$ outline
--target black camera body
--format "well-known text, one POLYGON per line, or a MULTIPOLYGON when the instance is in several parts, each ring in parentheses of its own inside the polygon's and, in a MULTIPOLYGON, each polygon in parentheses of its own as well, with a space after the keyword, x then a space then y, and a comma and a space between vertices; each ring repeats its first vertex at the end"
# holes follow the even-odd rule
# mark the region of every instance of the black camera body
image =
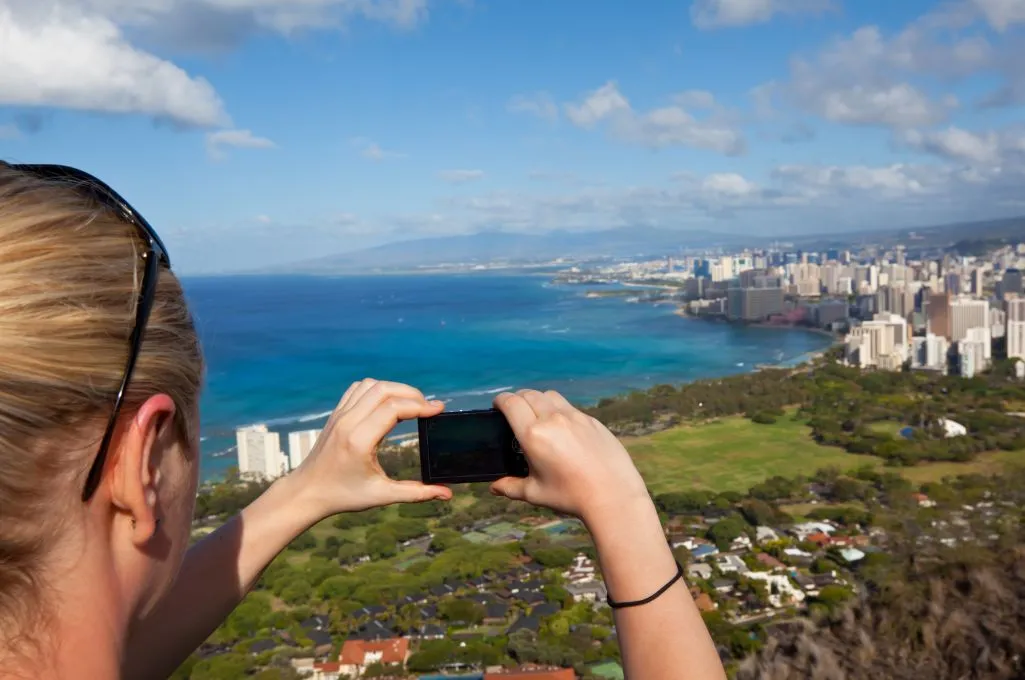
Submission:
POLYGON ((444 413, 431 418, 421 418, 418 422, 420 456, 422 480, 425 484, 438 484, 488 482, 510 476, 525 477, 530 473, 526 458, 505 416, 495 409, 444 413))

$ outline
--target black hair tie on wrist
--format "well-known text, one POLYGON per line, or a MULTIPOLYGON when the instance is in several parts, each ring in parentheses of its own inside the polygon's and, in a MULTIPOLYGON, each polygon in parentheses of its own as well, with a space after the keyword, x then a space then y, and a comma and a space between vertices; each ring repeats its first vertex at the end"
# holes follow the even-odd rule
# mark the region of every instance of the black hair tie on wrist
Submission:
POLYGON ((663 594, 679 580, 681 580, 684 574, 684 569, 680 563, 676 560, 677 570, 675 575, 664 585, 660 589, 650 596, 640 600, 624 602, 618 602, 614 601, 610 594, 607 597, 607 603, 611 608, 616 609, 639 606, 647 604, 655 600, 663 594))

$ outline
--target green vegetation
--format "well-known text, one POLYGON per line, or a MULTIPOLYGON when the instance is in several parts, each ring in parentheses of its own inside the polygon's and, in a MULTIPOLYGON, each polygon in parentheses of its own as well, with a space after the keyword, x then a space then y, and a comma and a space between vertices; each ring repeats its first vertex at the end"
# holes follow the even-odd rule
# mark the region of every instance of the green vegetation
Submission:
POLYGON ((745 492, 759 482, 778 474, 792 476, 828 466, 855 467, 864 463, 865 458, 847 453, 837 448, 821 446, 812 439, 810 428, 802 422, 787 416, 770 425, 759 425, 737 415, 697 426, 681 427, 645 437, 623 440, 651 490, 657 492, 681 489, 704 489, 718 492, 729 490, 745 492))

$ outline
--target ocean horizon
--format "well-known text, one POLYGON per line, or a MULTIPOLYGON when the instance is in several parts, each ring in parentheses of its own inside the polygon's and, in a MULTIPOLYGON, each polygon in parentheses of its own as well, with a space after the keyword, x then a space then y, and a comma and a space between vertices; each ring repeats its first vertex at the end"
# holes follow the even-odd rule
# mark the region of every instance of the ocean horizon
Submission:
MULTIPOLYGON (((410 383, 454 410, 488 407, 497 393, 528 387, 559 390, 575 403, 589 405, 602 398, 665 383, 678 383, 751 371, 758 364, 790 364, 831 344, 830 338, 800 330, 766 329, 707 323, 680 317, 672 304, 631 303, 620 297, 586 298, 586 293, 609 286, 554 285, 536 275, 478 273, 355 277, 257 276, 183 279, 207 361, 207 381, 202 404, 202 478, 217 478, 235 463, 235 428, 261 422, 282 433, 321 427, 350 383, 368 377, 410 383)), ((404 424, 395 434, 412 432, 415 424, 404 424)))

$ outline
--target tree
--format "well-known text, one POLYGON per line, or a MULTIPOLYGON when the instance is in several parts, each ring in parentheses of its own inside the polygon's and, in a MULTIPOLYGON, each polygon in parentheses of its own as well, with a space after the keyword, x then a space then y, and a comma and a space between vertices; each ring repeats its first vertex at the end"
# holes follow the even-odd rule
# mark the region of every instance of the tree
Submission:
POLYGON ((472 625, 478 624, 483 620, 485 613, 484 607, 480 604, 471 600, 461 599, 451 599, 443 602, 438 606, 439 613, 444 619, 454 623, 462 623, 472 625))
POLYGON ((196 663, 190 676, 190 680, 240 680, 246 677, 252 663, 249 658, 240 654, 228 653, 207 658, 196 663))
POLYGON ((434 531, 431 543, 429 549, 433 552, 442 552, 458 545, 467 543, 460 533, 452 529, 439 528, 434 531))
POLYGON ((747 529, 746 523, 738 517, 728 517, 714 524, 708 531, 708 537, 722 550, 728 547, 733 540, 746 533, 747 529))
POLYGON ((368 554, 375 559, 384 559, 392 557, 397 554, 396 541, 395 535, 380 529, 370 533, 366 546, 368 554))
POLYGON ((544 567, 549 568, 562 568, 567 567, 573 562, 575 555, 574 551, 564 547, 556 546, 536 549, 529 554, 533 559, 544 567))
POLYGON ((313 591, 312 587, 309 582, 302 580, 295 580, 283 589, 281 593, 281 597, 286 603, 295 605, 308 603, 313 591))
POLYGON ((316 549, 317 545, 317 539, 308 531, 302 533, 290 542, 287 547, 288 550, 299 551, 303 551, 316 549))

